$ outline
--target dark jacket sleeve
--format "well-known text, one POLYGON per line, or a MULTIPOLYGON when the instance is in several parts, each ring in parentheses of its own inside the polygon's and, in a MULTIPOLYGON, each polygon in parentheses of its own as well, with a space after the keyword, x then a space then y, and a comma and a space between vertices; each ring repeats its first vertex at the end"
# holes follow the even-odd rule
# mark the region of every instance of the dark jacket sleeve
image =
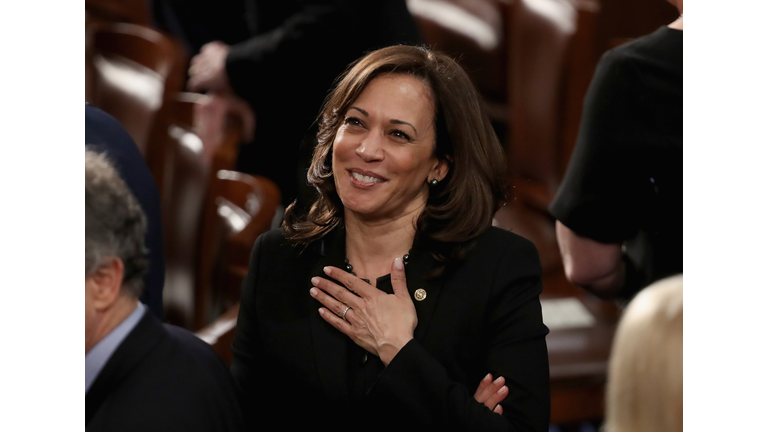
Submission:
POLYGON ((537 253, 532 243, 521 239, 510 245, 500 256, 493 283, 489 295, 484 317, 487 342, 484 366, 494 377, 504 376, 510 392, 502 403, 504 415, 497 415, 474 399, 475 387, 469 388, 451 379, 446 369, 416 340, 410 341, 393 359, 370 392, 369 397, 395 403, 398 409, 409 411, 412 417, 422 419, 425 427, 432 430, 481 431, 547 431, 549 420, 549 374, 547 350, 545 340, 548 329, 543 323, 539 298, 542 288, 540 277, 541 271, 537 253))
POLYGON ((332 86, 333 82, 349 64, 368 52, 386 46, 398 44, 416 44, 420 42, 418 29, 403 0, 306 0, 300 2, 295 12, 269 30, 231 47, 226 63, 226 68, 230 83, 235 93, 249 101, 257 113, 283 108, 290 109, 294 117, 298 106, 302 115, 310 115, 314 119, 327 92, 332 86))
POLYGON ((640 228, 653 194, 653 186, 642 172, 643 158, 647 157, 646 144, 653 140, 647 132, 653 121, 643 93, 643 82, 632 60, 620 50, 608 51, 601 59, 584 102, 584 108, 577 142, 563 181, 549 211, 567 227, 579 234, 606 243, 620 242, 635 236, 640 228))
POLYGON ((235 93, 249 101, 258 112, 262 109, 273 107, 276 101, 293 99, 289 95, 312 92, 319 84, 324 92, 330 84, 330 80, 342 71, 334 69, 325 74, 328 59, 334 58, 332 42, 340 40, 340 11, 336 1, 312 1, 304 5, 301 10, 270 31, 258 35, 232 46, 226 61, 226 68, 230 83, 235 93), (320 64, 324 56, 326 61, 320 64))

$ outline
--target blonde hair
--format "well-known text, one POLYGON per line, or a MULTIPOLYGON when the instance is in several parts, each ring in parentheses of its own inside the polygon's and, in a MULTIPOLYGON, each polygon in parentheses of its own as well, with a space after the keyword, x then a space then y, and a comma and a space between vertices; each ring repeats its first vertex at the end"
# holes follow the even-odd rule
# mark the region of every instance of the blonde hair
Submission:
POLYGON ((677 432, 683 430, 683 276, 679 275, 659 281, 640 292, 631 302, 624 313, 616 333, 610 361, 606 404, 607 408, 604 432, 677 432))

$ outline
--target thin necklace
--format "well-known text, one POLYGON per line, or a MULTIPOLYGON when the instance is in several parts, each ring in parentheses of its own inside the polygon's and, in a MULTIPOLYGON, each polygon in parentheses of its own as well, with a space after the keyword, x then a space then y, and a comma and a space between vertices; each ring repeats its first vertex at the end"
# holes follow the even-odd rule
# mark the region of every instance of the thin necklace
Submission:
MULTIPOLYGON (((345 269, 346 271, 354 276, 357 276, 355 272, 353 271, 353 267, 350 263, 348 259, 345 257, 345 269)), ((404 255, 403 255, 402 259, 404 264, 407 265, 409 261, 410 257, 410 249, 409 252, 404 255)), ((366 283, 370 284, 370 279, 362 278, 360 279, 366 282, 366 283)))

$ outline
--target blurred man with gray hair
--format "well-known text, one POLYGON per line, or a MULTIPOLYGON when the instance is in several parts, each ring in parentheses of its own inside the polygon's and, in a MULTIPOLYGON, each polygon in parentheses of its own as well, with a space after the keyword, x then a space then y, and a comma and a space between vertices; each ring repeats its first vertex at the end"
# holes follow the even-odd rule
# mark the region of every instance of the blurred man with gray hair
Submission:
POLYGON ((144 235, 146 228, 146 218, 138 202, 105 155, 85 148, 85 350, 86 429, 90 431, 182 431, 240 431, 242 420, 231 376, 223 363, 209 346, 186 330, 161 323, 138 299, 142 291, 142 280, 149 264, 145 259, 144 235))

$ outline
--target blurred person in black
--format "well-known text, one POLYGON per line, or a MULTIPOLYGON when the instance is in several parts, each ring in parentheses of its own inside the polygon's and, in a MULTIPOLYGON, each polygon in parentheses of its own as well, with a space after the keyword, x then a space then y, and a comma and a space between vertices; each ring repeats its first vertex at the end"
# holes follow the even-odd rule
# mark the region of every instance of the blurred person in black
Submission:
POLYGON ((313 202, 315 198, 314 190, 306 185, 306 172, 311 156, 313 139, 317 130, 313 124, 323 100, 334 81, 350 63, 369 51, 396 44, 418 44, 420 40, 417 27, 403 0, 367 0, 265 1, 249 0, 229 2, 220 9, 218 4, 172 0, 155 0, 154 8, 158 24, 186 40, 190 49, 201 51, 191 60, 189 89, 227 99, 233 111, 243 118, 246 136, 251 134, 249 125, 256 124, 251 143, 241 148, 238 163, 238 170, 267 176, 276 182, 281 189, 284 205, 291 203, 301 193, 303 201, 313 202), (245 100, 252 110, 242 107, 245 100))
POLYGON ((657 280, 683 271, 682 222, 683 90, 683 0, 669 0, 679 10, 680 16, 676 21, 636 40, 605 53, 599 63, 584 103, 584 110, 577 143, 562 184, 549 209, 557 219, 557 235, 566 274, 569 280, 604 298, 629 299, 642 288, 657 280))
POLYGON ((87 431, 240 431, 242 426, 242 417, 234 391, 234 383, 224 364, 211 347, 188 331, 171 325, 164 325, 138 300, 148 263, 145 257, 144 233, 148 223, 140 205, 104 153, 98 153, 86 147, 85 157, 85 426, 87 431))
POLYGON ((106 153, 110 158, 123 179, 139 202, 147 218, 147 228, 144 241, 148 250, 143 258, 150 264, 143 281, 144 288, 140 299, 159 319, 163 319, 163 299, 162 295, 165 278, 165 268, 160 198, 157 186, 142 155, 132 138, 121 124, 113 117, 96 107, 85 104, 85 144, 96 151, 106 153))

